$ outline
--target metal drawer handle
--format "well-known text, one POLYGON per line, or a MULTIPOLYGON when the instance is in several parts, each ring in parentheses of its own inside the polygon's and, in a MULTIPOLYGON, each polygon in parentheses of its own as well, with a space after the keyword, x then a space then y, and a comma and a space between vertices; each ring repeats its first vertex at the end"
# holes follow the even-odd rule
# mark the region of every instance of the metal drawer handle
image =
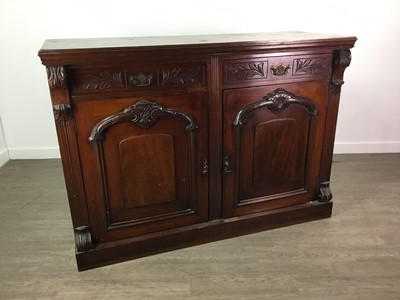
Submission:
POLYGON ((282 76, 287 74, 290 68, 290 65, 279 64, 275 66, 273 66, 272 65, 271 70, 273 74, 273 75, 278 76, 282 76))
POLYGON ((138 87, 140 87, 147 86, 151 84, 153 80, 153 74, 150 74, 146 75, 143 73, 139 73, 135 75, 129 75, 128 78, 129 83, 133 84, 138 87))

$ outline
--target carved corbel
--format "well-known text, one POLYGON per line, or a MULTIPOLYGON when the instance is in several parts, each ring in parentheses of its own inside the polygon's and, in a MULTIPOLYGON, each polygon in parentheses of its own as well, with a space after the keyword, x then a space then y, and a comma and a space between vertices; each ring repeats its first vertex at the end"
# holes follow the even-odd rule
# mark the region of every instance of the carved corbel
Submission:
POLYGON ((47 66, 46 69, 47 73, 48 83, 50 88, 64 88, 66 85, 66 72, 64 67, 62 66, 47 66))
POLYGON ((58 104, 53 106, 53 110, 54 116, 55 121, 59 121, 64 122, 73 118, 72 106, 70 104, 66 103, 62 104, 58 104))
POLYGON ((348 67, 350 65, 351 61, 351 53, 350 49, 342 49, 338 50, 335 50, 334 53, 334 69, 336 69, 340 67, 344 69, 348 67))
POLYGON ((344 72, 346 68, 350 65, 351 59, 351 51, 348 49, 342 49, 338 50, 335 50, 333 54, 333 73, 332 80, 330 86, 332 94, 340 91, 340 87, 344 84, 343 77, 344 72))
POLYGON ((75 238, 76 248, 77 252, 85 252, 93 248, 92 240, 91 238, 91 234, 88 226, 81 226, 76 228, 75 228, 74 232, 75 234, 75 238))
POLYGON ((332 195, 329 184, 331 184, 328 182, 321 182, 319 187, 318 192, 317 201, 321 203, 325 203, 330 201, 331 199, 332 201, 332 195))

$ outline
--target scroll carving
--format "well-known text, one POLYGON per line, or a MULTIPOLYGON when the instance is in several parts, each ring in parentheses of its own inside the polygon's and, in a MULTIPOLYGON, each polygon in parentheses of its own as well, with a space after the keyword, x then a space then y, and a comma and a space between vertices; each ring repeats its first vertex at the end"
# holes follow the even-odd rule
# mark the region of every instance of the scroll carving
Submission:
POLYGON ((75 228, 74 232, 75 234, 75 238, 76 248, 77 252, 85 252, 93 248, 93 245, 90 231, 88 226, 82 226, 75 228))
POLYGON ((342 49, 338 50, 335 50, 334 53, 334 68, 343 67, 345 68, 349 66, 351 62, 351 53, 350 49, 342 49))
POLYGON ((96 89, 103 90, 113 88, 115 87, 120 88, 124 87, 122 76, 122 72, 117 72, 111 73, 113 72, 102 72, 95 74, 86 74, 77 80, 82 83, 75 89, 78 92, 96 90, 96 89))
POLYGON ((236 80, 243 80, 257 78, 266 78, 267 76, 266 72, 265 71, 264 62, 250 62, 246 64, 234 64, 230 65, 230 70, 236 80))
POLYGON ((313 58, 311 59, 295 59, 294 62, 295 69, 294 67, 293 75, 312 74, 319 74, 326 73, 328 69, 327 60, 322 58, 313 58))
POLYGON ((344 83, 343 79, 342 81, 344 70, 350 65, 351 59, 351 51, 348 49, 341 49, 339 50, 335 50, 334 52, 333 67, 333 78, 330 85, 331 89, 331 93, 338 93, 340 90, 340 88, 344 83))
POLYGON ((267 107, 271 112, 275 114, 279 114, 286 110, 290 105, 294 104, 303 106, 308 112, 310 116, 314 116, 318 115, 318 110, 314 103, 310 99, 298 96, 280 88, 279 88, 266 95, 259 101, 250 104, 238 112, 233 123, 233 126, 238 126, 242 125, 243 119, 252 111, 259 108, 267 107))
POLYGON ((330 189, 329 182, 321 182, 320 186, 319 187, 317 201, 323 203, 329 202, 332 198, 332 194, 330 189))
POLYGON ((177 84, 181 84, 196 83, 200 82, 198 78, 197 78, 199 74, 202 69, 201 67, 195 67, 191 68, 182 68, 162 69, 161 72, 162 76, 161 81, 161 85, 164 85, 170 83, 177 84))
POLYGON ((62 88, 66 86, 66 74, 65 70, 63 66, 49 66, 47 67, 46 67, 48 82, 50 88, 62 88))
POLYGON ((56 121, 66 121, 73 118, 72 108, 70 104, 65 103, 63 104, 58 104, 53 106, 53 110, 54 118, 56 121))
POLYGON ((171 116, 182 120, 188 124, 184 129, 189 132, 198 128, 192 117, 183 112, 165 107, 159 104, 146 100, 141 100, 133 105, 125 109, 121 112, 110 116, 100 121, 93 128, 89 140, 90 142, 98 141, 102 141, 104 137, 103 134, 107 129, 116 124, 123 122, 131 122, 142 129, 146 129, 152 126, 163 116, 171 116))

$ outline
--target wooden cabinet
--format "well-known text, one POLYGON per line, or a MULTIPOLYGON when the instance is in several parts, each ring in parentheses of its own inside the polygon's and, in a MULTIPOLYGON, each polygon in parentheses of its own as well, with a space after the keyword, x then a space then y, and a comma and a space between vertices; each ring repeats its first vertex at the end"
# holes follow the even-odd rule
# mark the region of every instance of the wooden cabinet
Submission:
POLYGON ((76 255, 79 271, 139 257, 263 230, 329 217, 332 207, 329 179, 340 91, 344 70, 350 63, 350 50, 356 38, 295 32, 280 33, 171 37, 64 40, 47 40, 38 54, 46 67, 76 240, 76 255))

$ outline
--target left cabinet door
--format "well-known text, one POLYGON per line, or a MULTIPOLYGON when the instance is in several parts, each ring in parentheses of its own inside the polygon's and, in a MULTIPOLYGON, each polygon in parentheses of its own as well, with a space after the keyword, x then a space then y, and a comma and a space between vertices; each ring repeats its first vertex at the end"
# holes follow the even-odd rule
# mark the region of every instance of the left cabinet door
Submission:
POLYGON ((99 243, 167 230, 208 220, 208 92, 197 93, 109 99, 83 100, 74 102, 74 115, 76 122, 79 148, 92 236, 94 243, 99 243))

